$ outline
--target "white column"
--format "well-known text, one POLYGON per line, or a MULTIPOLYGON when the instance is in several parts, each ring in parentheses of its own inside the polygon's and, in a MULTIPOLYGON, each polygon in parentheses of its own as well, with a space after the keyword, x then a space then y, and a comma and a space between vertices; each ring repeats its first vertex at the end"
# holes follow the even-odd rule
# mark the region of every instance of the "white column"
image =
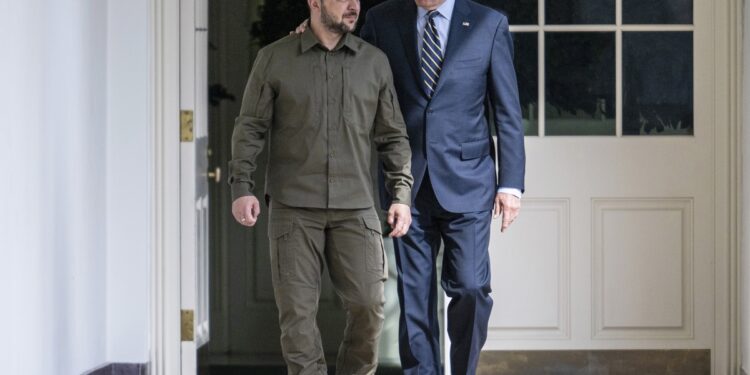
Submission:
POLYGON ((744 65, 743 92, 743 127, 742 132, 743 136, 742 149, 743 157, 742 200, 743 204, 742 211, 743 232, 741 236, 742 246, 740 259, 741 263, 740 287, 741 291, 741 346, 742 368, 746 374, 750 374, 750 230, 748 226, 750 222, 750 73, 750 37, 747 33, 750 16, 750 6, 746 1, 744 11, 745 34, 743 42, 744 65))

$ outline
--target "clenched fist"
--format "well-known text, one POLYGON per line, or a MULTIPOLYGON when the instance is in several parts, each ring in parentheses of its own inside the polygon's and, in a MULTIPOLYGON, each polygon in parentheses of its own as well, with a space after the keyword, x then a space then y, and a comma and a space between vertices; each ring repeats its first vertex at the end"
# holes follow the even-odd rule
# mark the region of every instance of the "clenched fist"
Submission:
POLYGON ((244 196, 236 199, 232 204, 232 213, 235 219, 242 225, 250 227, 254 226, 260 213, 260 204, 258 200, 255 196, 244 196))

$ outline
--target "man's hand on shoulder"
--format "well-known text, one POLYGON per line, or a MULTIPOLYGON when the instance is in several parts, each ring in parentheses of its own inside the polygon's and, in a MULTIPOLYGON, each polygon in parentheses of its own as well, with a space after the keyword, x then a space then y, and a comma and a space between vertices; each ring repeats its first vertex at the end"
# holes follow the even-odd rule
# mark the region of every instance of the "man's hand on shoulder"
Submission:
POLYGON ((304 32, 307 28, 309 24, 309 19, 305 19, 301 24, 297 26, 297 28, 289 33, 290 35, 295 34, 300 34, 304 32))
POLYGON ((500 192, 496 194, 493 212, 493 218, 496 218, 502 215, 501 233, 504 232, 512 223, 516 219, 520 212, 521 200, 519 197, 508 193, 500 192))
POLYGON ((393 203, 390 207, 388 211, 387 223, 391 226, 392 229, 389 235, 390 237, 395 238, 401 237, 406 234, 411 223, 411 214, 409 205, 398 203, 393 203))
POLYGON ((258 199, 254 196, 243 196, 243 197, 236 198, 232 204, 232 214, 239 224, 249 227, 253 227, 256 223, 260 212, 260 205, 258 199))

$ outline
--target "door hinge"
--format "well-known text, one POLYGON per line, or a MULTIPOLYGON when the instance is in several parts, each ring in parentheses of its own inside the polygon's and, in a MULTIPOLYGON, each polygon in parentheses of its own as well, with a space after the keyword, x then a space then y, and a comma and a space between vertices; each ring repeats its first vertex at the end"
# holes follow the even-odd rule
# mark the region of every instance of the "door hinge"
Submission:
POLYGON ((181 310, 181 341, 194 341, 194 310, 181 310))
POLYGON ((180 110, 180 138, 181 142, 193 142, 193 110, 180 110))

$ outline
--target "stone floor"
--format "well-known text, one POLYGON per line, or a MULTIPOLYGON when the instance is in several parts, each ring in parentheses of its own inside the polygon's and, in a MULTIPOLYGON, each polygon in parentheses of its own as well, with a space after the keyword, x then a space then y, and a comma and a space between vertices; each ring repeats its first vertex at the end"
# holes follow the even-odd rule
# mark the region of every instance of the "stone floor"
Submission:
POLYGON ((546 374, 561 375, 710 375, 711 358, 709 350, 597 350, 595 351, 503 351, 483 352, 480 362, 479 375, 542 375, 546 374))
MULTIPOLYGON (((486 351, 482 353, 477 375, 710 375, 711 358, 709 350, 604 350, 584 351, 486 351)), ((221 365, 204 366, 199 369, 199 375, 286 375, 286 368, 282 366, 254 366, 225 364, 221 365)), ((380 366, 376 375, 395 375, 404 373, 397 367, 380 366)), ((335 375, 335 369, 331 367, 328 374, 335 375)))

